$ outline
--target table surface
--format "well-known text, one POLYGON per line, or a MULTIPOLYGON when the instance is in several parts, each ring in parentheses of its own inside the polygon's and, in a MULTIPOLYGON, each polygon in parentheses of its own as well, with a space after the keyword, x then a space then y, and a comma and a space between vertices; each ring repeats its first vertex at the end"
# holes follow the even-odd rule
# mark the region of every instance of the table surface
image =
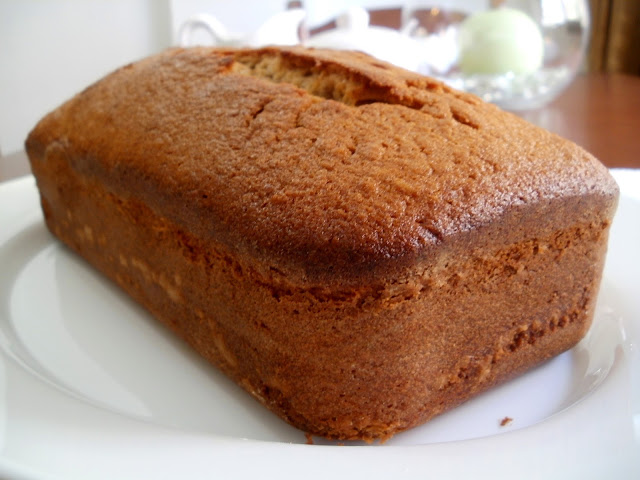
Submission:
MULTIPOLYGON (((531 122, 571 140, 587 149, 609 167, 640 168, 640 77, 616 74, 586 74, 577 77, 572 83, 555 101, 540 109, 516 113, 531 122)), ((24 152, 17 152, 0 158, 0 182, 28 174, 30 170, 24 152)))
POLYGON ((521 116, 534 123, 573 141, 593 154, 609 167, 640 168, 640 76, 635 76, 616 74, 585 74, 577 77, 569 87, 553 102, 541 109, 527 112, 520 112, 521 116))

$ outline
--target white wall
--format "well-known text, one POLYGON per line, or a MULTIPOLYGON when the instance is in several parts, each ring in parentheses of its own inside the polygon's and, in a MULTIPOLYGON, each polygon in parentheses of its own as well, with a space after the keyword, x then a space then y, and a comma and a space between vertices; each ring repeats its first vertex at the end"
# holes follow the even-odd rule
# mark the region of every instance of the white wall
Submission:
POLYGON ((43 115, 86 86, 117 67, 170 45, 170 17, 168 1, 164 0, 0 0, 0 150, 4 155, 20 150, 27 133, 43 115))

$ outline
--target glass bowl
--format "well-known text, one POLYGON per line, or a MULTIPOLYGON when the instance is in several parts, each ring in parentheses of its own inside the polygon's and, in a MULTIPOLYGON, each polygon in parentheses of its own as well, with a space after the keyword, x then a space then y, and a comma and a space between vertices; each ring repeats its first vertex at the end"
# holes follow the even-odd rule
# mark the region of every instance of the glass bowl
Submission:
POLYGON ((589 9, 586 0, 417 0, 405 2, 402 11, 402 31, 416 42, 416 71, 438 78, 456 88, 473 93, 508 110, 522 110, 539 108, 552 100, 566 88, 581 67, 589 37, 590 27, 589 9))

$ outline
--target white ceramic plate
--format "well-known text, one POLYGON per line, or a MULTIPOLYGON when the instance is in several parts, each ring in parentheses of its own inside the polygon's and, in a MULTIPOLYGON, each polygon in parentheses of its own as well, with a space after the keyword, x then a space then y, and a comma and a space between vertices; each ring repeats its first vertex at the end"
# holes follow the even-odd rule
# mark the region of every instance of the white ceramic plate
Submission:
POLYGON ((332 477, 393 478, 639 478, 640 463, 640 202, 624 195, 612 231, 608 260, 595 322, 586 339, 573 349, 518 379, 485 394, 423 426, 396 436, 384 445, 334 445, 317 440, 316 445, 307 445, 303 433, 283 423, 188 349, 108 281, 54 239, 44 228, 33 177, 0 184, 0 477, 33 479, 218 478, 321 478, 332 477), (505 416, 513 420, 507 425, 500 425, 505 416))

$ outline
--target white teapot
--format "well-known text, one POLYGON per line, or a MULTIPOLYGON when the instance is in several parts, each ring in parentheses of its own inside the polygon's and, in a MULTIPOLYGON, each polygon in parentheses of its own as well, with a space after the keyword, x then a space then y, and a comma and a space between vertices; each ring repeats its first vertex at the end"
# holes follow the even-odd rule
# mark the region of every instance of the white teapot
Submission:
POLYGON ((297 8, 280 12, 267 19, 259 28, 252 32, 244 34, 230 32, 215 16, 208 14, 197 14, 187 19, 181 26, 178 33, 178 41, 181 46, 192 46, 198 44, 197 35, 198 30, 204 30, 210 38, 212 44, 218 46, 244 46, 257 47, 267 45, 294 45, 300 43, 299 31, 306 14, 303 9, 297 8))
POLYGON ((370 18, 366 9, 354 6, 348 9, 335 20, 337 28, 311 36, 303 43, 307 46, 362 51, 375 57, 411 70, 416 70, 418 65, 416 53, 417 46, 416 42, 402 31, 379 26, 373 26, 369 24, 370 18))

